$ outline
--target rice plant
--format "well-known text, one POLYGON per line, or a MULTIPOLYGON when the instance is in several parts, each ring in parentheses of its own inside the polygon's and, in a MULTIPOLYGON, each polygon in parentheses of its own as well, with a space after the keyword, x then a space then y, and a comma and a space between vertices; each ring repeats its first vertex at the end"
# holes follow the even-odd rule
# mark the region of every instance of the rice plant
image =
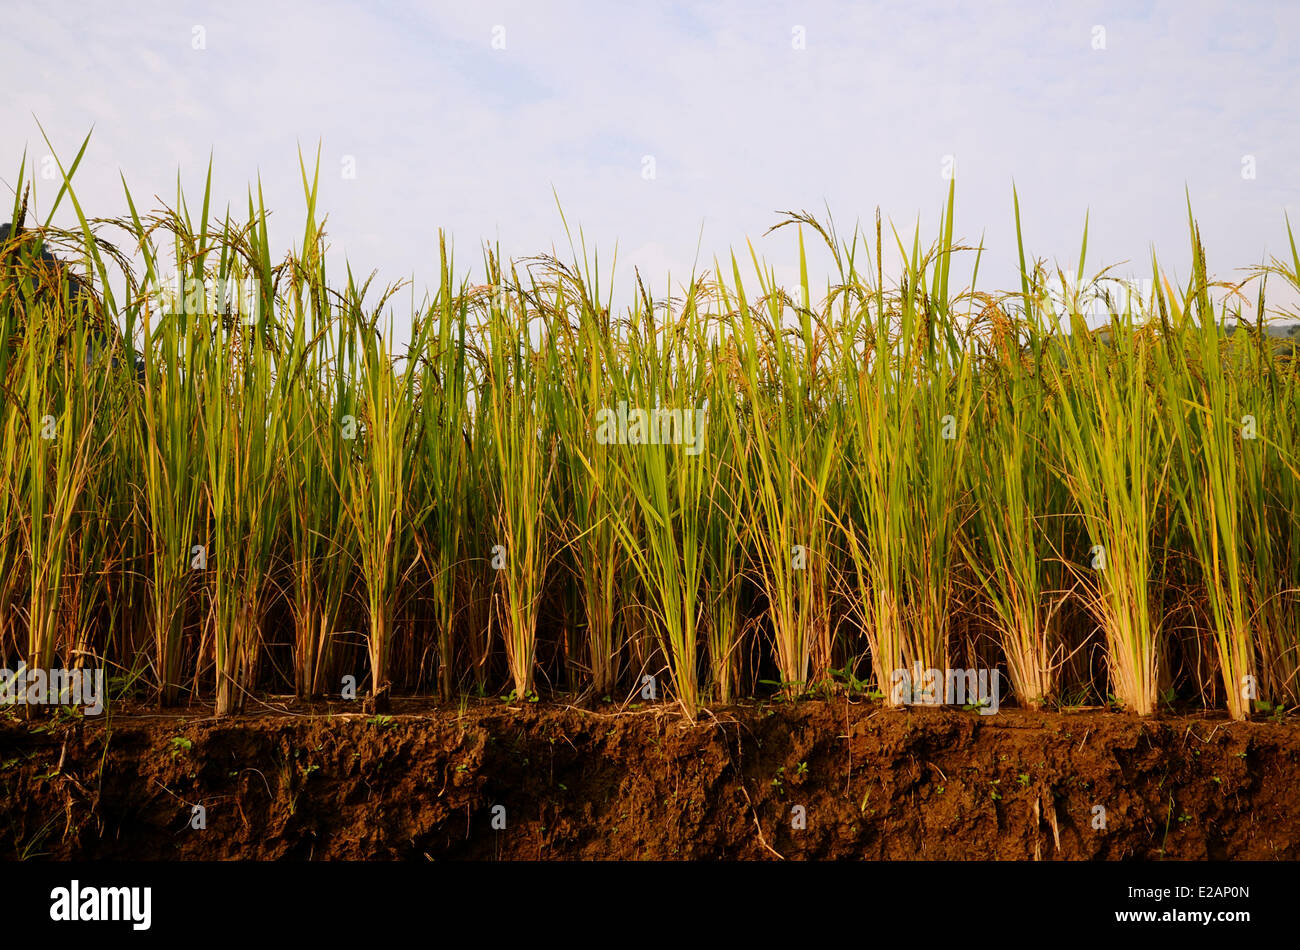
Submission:
POLYGON ((898 245, 906 267, 899 292, 888 303, 881 274, 883 243, 878 218, 875 287, 863 287, 854 270, 847 284, 861 288, 856 295, 861 302, 842 323, 839 353, 847 391, 848 446, 842 478, 850 522, 840 521, 856 580, 858 613, 878 684, 887 685, 895 670, 948 668, 949 601, 956 581, 953 572, 961 514, 961 483, 970 417, 972 358, 970 350, 958 345, 947 302, 952 239, 953 193, 950 189, 943 238, 923 255, 918 232, 909 251, 898 245))
MULTIPOLYGON (((392 686, 389 669, 397 611, 413 543, 411 526, 421 518, 421 513, 412 509, 409 498, 417 453, 417 408, 413 391, 416 375, 407 365, 404 372, 377 325, 382 315, 383 299, 369 316, 363 308, 364 290, 350 283, 345 301, 344 333, 356 334, 360 436, 348 470, 344 504, 359 547, 358 561, 365 601, 372 698, 376 711, 386 707, 392 686)), ((392 328, 386 327, 388 340, 392 341, 392 328)))
POLYGON ((1157 529, 1168 486, 1168 418, 1155 385, 1159 344, 1152 328, 1139 324, 1131 306, 1112 313, 1110 344, 1089 332, 1079 312, 1071 312, 1071 331, 1061 345, 1062 360, 1047 360, 1049 384, 1063 396, 1053 402, 1051 419, 1061 467, 1059 471, 1086 526, 1089 549, 1066 554, 1078 572, 1088 605, 1104 632, 1113 695, 1128 709, 1144 716, 1155 709, 1162 623, 1160 571, 1163 561, 1157 529))
POLYGON ((987 357, 980 366, 979 402, 972 410, 975 421, 967 471, 972 514, 971 529, 962 535, 964 554, 992 611, 1013 689, 1027 706, 1039 708, 1053 695, 1065 648, 1060 631, 1067 579, 1062 558, 1069 535, 1069 511, 1063 483, 1054 467, 1053 442, 1048 425, 1052 394, 1041 382, 1045 353, 1043 330, 1027 321, 1021 326, 1009 319, 995 300, 984 301, 991 326, 987 357))
POLYGON ((546 392, 541 387, 546 378, 530 336, 530 318, 522 298, 511 293, 501 269, 488 262, 493 281, 488 324, 489 361, 482 413, 489 431, 493 466, 494 510, 491 556, 501 581, 495 593, 495 618, 502 635, 515 697, 523 698, 533 693, 538 622, 546 576, 553 555, 550 534, 552 505, 547 501, 557 458, 554 435, 543 430, 546 392))
MULTIPOLYGON (((203 452, 198 383, 206 343, 197 313, 202 297, 184 293, 185 287, 203 286, 205 276, 199 263, 186 266, 195 253, 197 241, 178 210, 143 221, 128 190, 126 195, 131 214, 131 233, 145 264, 144 287, 139 306, 143 333, 144 385, 138 430, 144 477, 139 489, 143 498, 150 555, 148 561, 152 593, 150 600, 155 669, 161 704, 175 704, 179 695, 184 631, 206 539, 199 540, 199 530, 205 517, 203 490, 203 452), (167 293, 149 293, 164 286, 163 261, 151 238, 159 229, 173 238, 174 282, 167 293)), ((205 192, 202 226, 205 230, 209 195, 205 192)))
MULTIPOLYGON (((830 525, 825 513, 827 490, 832 471, 840 466, 841 438, 833 414, 823 402, 831 387, 817 377, 828 371, 819 352, 827 345, 812 317, 806 258, 800 233, 800 274, 796 329, 787 329, 784 319, 787 297, 755 261, 762 292, 760 309, 748 307, 738 266, 733 261, 739 322, 732 331, 738 342, 744 399, 754 415, 747 430, 748 446, 735 445, 736 457, 750 460, 737 479, 745 523, 752 528, 752 546, 757 574, 767 602, 777 664, 785 690, 792 697, 826 678, 832 662, 828 580, 830 525)), ((740 426, 729 426, 738 438, 740 426)))
POLYGON ((635 571, 647 601, 640 606, 667 662, 673 690, 687 717, 693 718, 699 709, 699 636, 705 603, 702 572, 706 562, 705 507, 716 462, 704 452, 701 434, 708 420, 701 396, 704 344, 695 283, 685 300, 680 319, 656 327, 653 308, 635 314, 630 346, 631 356, 626 373, 615 372, 615 391, 627 394, 628 420, 607 421, 626 434, 618 440, 618 474, 633 503, 614 517, 624 555, 635 571))
POLYGON ((441 245, 441 281, 436 302, 424 322, 414 328, 415 353, 420 365, 410 369, 418 378, 419 407, 417 443, 425 463, 414 468, 423 485, 425 518, 416 528, 415 543, 430 575, 438 651, 439 694, 450 699, 455 689, 455 631, 460 589, 460 565, 470 539, 466 530, 470 471, 468 459, 470 362, 466 346, 468 300, 453 293, 452 266, 444 241, 441 245))
POLYGON ((617 403, 604 368, 611 359, 614 331, 608 319, 608 309, 599 305, 598 286, 588 290, 585 280, 573 269, 554 261, 548 263, 548 272, 557 278, 556 295, 549 300, 557 362, 552 368, 556 378, 549 407, 559 452, 557 473, 563 480, 557 494, 568 500, 560 523, 579 598, 586 660, 579 660, 594 695, 610 695, 616 691, 621 653, 618 621, 620 564, 622 556, 615 522, 617 511, 629 502, 629 494, 617 479, 615 447, 598 440, 597 415, 617 403), (567 305, 571 299, 578 309, 577 320, 569 319, 567 305))

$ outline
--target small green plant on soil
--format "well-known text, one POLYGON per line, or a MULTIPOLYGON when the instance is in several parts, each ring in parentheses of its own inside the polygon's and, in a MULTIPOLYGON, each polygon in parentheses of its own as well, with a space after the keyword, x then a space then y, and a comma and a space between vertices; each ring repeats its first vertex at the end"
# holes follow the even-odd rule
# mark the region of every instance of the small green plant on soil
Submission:
POLYGON ((1282 703, 1271 703, 1265 700, 1257 700, 1254 701, 1255 710, 1266 715, 1276 723, 1283 723, 1286 711, 1286 706, 1282 703))
POLYGON ((866 695, 873 689, 873 681, 869 678, 860 679, 856 674, 853 667, 848 666, 841 668, 829 670, 829 683, 840 688, 849 696, 866 695))
POLYGON ((1090 690, 1086 685, 1078 685, 1078 686, 1063 688, 1060 695, 1057 699, 1055 705, 1059 710, 1066 711, 1079 709, 1089 704, 1090 690))

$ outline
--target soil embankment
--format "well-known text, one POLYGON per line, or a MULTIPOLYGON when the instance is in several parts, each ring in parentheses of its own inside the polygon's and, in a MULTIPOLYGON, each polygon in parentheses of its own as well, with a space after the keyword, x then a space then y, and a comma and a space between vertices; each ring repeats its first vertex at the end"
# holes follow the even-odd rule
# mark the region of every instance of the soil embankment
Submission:
POLYGON ((759 703, 716 710, 689 725, 670 707, 586 710, 546 703, 518 708, 484 702, 460 709, 398 698, 389 717, 355 714, 356 705, 297 707, 221 721, 198 711, 162 715, 141 710, 97 720, 27 724, 10 714, 0 721, 0 854, 6 858, 239 859, 799 859, 1300 859, 1300 724, 1236 723, 1211 715, 1140 718, 1099 710, 1047 714, 1005 709, 993 717, 950 709, 890 710, 871 702, 759 703))

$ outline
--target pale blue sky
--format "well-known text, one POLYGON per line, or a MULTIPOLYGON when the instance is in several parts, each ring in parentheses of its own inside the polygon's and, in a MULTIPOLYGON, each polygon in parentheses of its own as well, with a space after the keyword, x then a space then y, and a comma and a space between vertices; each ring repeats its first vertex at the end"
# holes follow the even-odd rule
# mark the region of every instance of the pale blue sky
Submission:
MULTIPOLYGON (((567 247, 552 191, 607 264, 617 241, 622 282, 637 264, 661 296, 669 269, 676 283, 688 276, 699 244, 703 265, 750 239, 784 279, 794 279, 793 235, 761 236, 784 209, 832 210, 842 232, 872 222, 876 205, 908 235, 919 215, 924 237, 932 237, 946 189, 944 157, 956 156, 958 236, 988 244, 980 285, 1009 288, 1016 284, 1011 190, 1016 180, 1030 252, 1074 266, 1085 212, 1091 208, 1090 259, 1095 264, 1130 260, 1145 275, 1150 246, 1186 274, 1186 185, 1208 245, 1210 269, 1223 276, 1285 250, 1284 210, 1300 223, 1300 132, 1294 95, 1300 84, 1300 6, 1287 3, 768 3, 764 4, 450 3, 29 3, 7 0, 0 46, 7 77, 0 95, 0 181, 10 190, 24 147, 38 164, 48 150, 35 123, 38 118, 66 162, 93 124, 91 146, 75 181, 86 210, 102 217, 125 213, 119 172, 141 204, 173 200, 177 170, 192 202, 198 201, 209 152, 214 153, 217 206, 246 207, 246 185, 260 173, 280 246, 301 238, 303 206, 296 151, 322 145, 322 197, 334 251, 387 281, 413 276, 421 288, 436 277, 437 230, 449 231, 462 265, 477 264, 485 239, 514 257, 567 247), (1244 156, 1254 156, 1256 178, 1242 176, 1244 156), (646 155, 655 157, 655 178, 642 177, 646 155), (355 160, 356 178, 341 174, 347 156, 355 160)), ((38 207, 49 207, 58 183, 38 181, 38 207)))

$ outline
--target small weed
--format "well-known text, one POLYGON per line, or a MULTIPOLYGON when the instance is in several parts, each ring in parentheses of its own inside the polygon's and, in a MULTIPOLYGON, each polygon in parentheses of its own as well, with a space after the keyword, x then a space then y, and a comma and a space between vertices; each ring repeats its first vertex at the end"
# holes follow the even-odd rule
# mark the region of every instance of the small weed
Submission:
POLYGON ((1279 724, 1283 721, 1286 710, 1286 706, 1280 703, 1274 704, 1265 700, 1254 700, 1255 711, 1266 714, 1272 721, 1279 724))
POLYGON ((771 786, 776 789, 777 793, 783 796, 784 792, 783 778, 785 770, 784 766, 782 766, 777 768, 777 775, 772 779, 771 786))

